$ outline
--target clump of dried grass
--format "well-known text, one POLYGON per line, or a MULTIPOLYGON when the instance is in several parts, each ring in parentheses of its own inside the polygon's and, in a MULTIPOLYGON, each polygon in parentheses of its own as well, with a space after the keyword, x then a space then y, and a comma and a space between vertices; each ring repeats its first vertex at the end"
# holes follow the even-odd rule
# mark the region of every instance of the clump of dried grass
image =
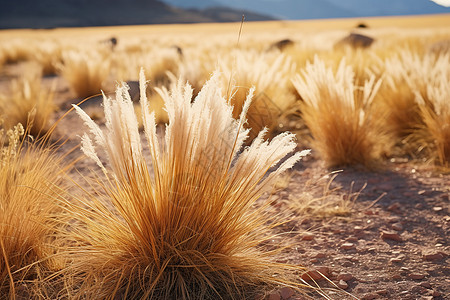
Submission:
MULTIPOLYGON (((423 121, 424 125, 413 133, 414 139, 420 141, 420 148, 424 148, 428 150, 429 158, 434 161, 439 165, 446 168, 450 167, 450 84, 450 72, 443 71, 436 77, 434 82, 427 87, 427 91, 425 95, 418 93, 416 98, 420 111, 420 115, 423 121)), ((449 54, 443 55, 449 62, 449 54)))
MULTIPOLYGON (((389 111, 386 126, 400 139, 404 139, 413 133, 415 129, 422 126, 423 122, 418 104, 415 100, 417 92, 424 96, 424 102, 429 102, 426 98, 428 86, 433 85, 436 78, 448 68, 448 56, 444 55, 440 56, 430 53, 422 55, 412 50, 404 49, 400 53, 385 61, 385 83, 380 92, 380 103, 384 106, 384 110, 389 111)), ((415 143, 411 148, 418 148, 415 143)), ((408 140, 409 144, 413 141, 408 140)))
POLYGON ((292 91, 289 79, 295 72, 295 65, 289 57, 279 53, 270 53, 262 54, 251 51, 243 52, 238 50, 234 55, 230 55, 228 60, 221 61, 220 69, 223 73, 222 80, 223 89, 227 91, 227 95, 230 104, 234 107, 233 112, 233 117, 237 118, 240 114, 248 92, 252 86, 255 86, 255 95, 253 101, 253 105, 249 108, 248 117, 248 127, 252 129, 249 136, 253 138, 265 127, 269 129, 269 134, 274 134, 278 128, 284 113, 295 101, 295 96, 292 91))
POLYGON ((32 298, 46 295, 46 290, 42 288, 41 281, 55 271, 61 268, 62 262, 54 256, 55 247, 52 243, 60 223, 55 217, 57 214, 63 223, 63 219, 59 212, 57 200, 59 192, 53 186, 62 186, 62 180, 59 166, 61 161, 53 155, 50 149, 32 145, 25 146, 20 140, 24 133, 23 127, 19 124, 13 128, 5 131, 0 124, 0 295, 1 299, 20 297, 25 298, 32 298))
POLYGON ((299 216, 307 216, 319 218, 342 217, 349 216, 354 211, 356 202, 361 192, 366 187, 364 186, 359 190, 355 192, 353 182, 347 192, 342 191, 343 187, 335 184, 334 181, 338 174, 339 173, 331 173, 318 177, 320 178, 311 178, 306 182, 302 193, 294 198, 288 199, 288 206, 299 216))
POLYGON ((342 60, 336 72, 326 67, 324 62, 315 56, 314 62, 307 64, 304 70, 293 79, 293 83, 303 101, 298 102, 302 117, 312 136, 312 146, 320 155, 328 166, 331 167, 360 164, 370 168, 374 167, 387 151, 390 144, 390 137, 383 127, 383 116, 380 111, 376 110, 373 101, 380 85, 381 81, 376 81, 373 75, 361 87, 355 83, 355 75, 351 67, 346 65, 345 60, 342 60))
POLYGON ((54 97, 54 88, 44 88, 41 82, 42 70, 40 66, 30 63, 24 69, 24 75, 20 78, 11 82, 8 93, 0 96, 0 115, 5 120, 4 127, 11 128, 19 123, 27 126, 27 133, 35 137, 41 136, 47 132, 49 128, 49 122, 56 108, 53 101, 54 97))
POLYGON ((104 83, 108 78, 110 74, 110 61, 102 51, 80 51, 71 50, 62 52, 62 59, 63 63, 58 66, 59 71, 68 83, 74 95, 79 98, 85 98, 100 93, 104 83))
POLYGON ((251 89, 238 120, 233 118, 233 109, 222 96, 218 76, 213 76, 192 103, 192 89, 180 81, 171 91, 159 90, 165 102, 169 118, 163 140, 157 132, 154 113, 150 113, 149 103, 145 95, 145 78, 140 72, 142 116, 148 148, 147 157, 141 143, 136 117, 126 87, 118 87, 115 100, 104 97, 106 128, 102 131, 81 109, 75 108, 89 128, 91 133, 83 135, 82 148, 85 154, 95 160, 110 180, 102 186, 113 207, 94 197, 85 203, 89 209, 73 208, 84 225, 72 232, 79 246, 73 250, 74 262, 67 271, 69 282, 75 283, 74 295, 99 298, 166 299, 242 299, 250 296, 254 288, 261 284, 273 284, 282 283, 285 266, 271 262, 259 249, 266 232, 263 208, 254 208, 255 202, 271 185, 277 176, 294 165, 306 152, 296 153, 282 162, 295 148, 294 135, 286 133, 274 137, 270 143, 263 140, 267 130, 262 131, 248 148, 241 149, 249 131, 243 128, 253 93, 251 89), (102 163, 97 154, 100 149, 106 153, 109 168, 102 163), (274 170, 267 174, 271 166, 274 170))

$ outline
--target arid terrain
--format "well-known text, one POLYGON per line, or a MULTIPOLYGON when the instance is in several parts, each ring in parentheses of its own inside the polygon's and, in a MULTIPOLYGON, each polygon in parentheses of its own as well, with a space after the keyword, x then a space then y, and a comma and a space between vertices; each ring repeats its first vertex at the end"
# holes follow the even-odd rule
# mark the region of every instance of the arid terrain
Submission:
MULTIPOLYGON (((280 179, 269 198, 271 212, 281 224, 270 230, 276 238, 266 249, 276 246, 287 247, 275 256, 275 261, 306 267, 308 271, 299 268, 292 277, 298 284, 302 280, 320 289, 302 294, 292 287, 277 288, 269 291, 262 289, 258 299, 287 300, 328 297, 334 299, 450 299, 449 235, 450 231, 450 177, 448 161, 440 164, 436 155, 428 157, 422 152, 402 148, 409 139, 394 143, 390 151, 383 150, 376 160, 376 168, 359 163, 333 167, 315 147, 314 137, 299 115, 297 107, 292 114, 286 114, 287 108, 280 108, 280 118, 272 130, 279 133, 286 129, 297 134, 299 150, 312 149, 311 154, 300 161, 280 179)), ((92 65, 111 59, 109 66, 99 67, 115 71, 106 76, 102 83, 102 90, 109 96, 114 96, 116 81, 127 80, 131 87, 130 92, 136 94, 139 63, 156 64, 158 59, 172 58, 174 50, 183 52, 183 69, 171 69, 170 62, 160 68, 184 77, 195 87, 204 83, 216 65, 220 65, 218 56, 231 52, 227 61, 239 63, 236 52, 265 53, 273 42, 288 39, 294 44, 288 48, 275 50, 292 59, 283 63, 295 73, 300 73, 307 61, 312 61, 315 53, 336 68, 342 56, 354 69, 367 67, 376 73, 380 61, 386 62, 399 46, 416 50, 422 55, 427 52, 433 43, 450 39, 450 15, 438 15, 424 17, 382 18, 289 22, 244 23, 240 33, 240 24, 165 25, 79 29, 29 30, 0 31, 0 44, 3 49, 20 49, 20 40, 33 49, 39 49, 40 45, 55 43, 62 47, 66 43, 72 43, 67 51, 79 48, 86 53, 94 52, 100 44, 102 56, 91 59, 92 65), (356 32, 375 38, 374 50, 361 50, 350 52, 334 48, 335 44, 362 22, 369 27, 356 32), (144 60, 126 60, 127 53, 142 52, 154 53, 144 60), (109 52, 111 36, 116 38, 117 47, 109 52), (158 58, 159 47, 170 54, 158 58), (148 47, 144 52, 137 46, 148 47), (201 76, 194 72, 202 69, 201 76), (369 60, 378 55, 379 59, 369 60)), ((72 111, 59 120, 52 137, 52 141, 68 139, 57 152, 62 155, 75 148, 65 159, 78 160, 68 174, 73 181, 82 185, 92 169, 98 171, 98 165, 79 151, 80 137, 88 130, 76 113, 72 111)), ((53 89, 53 102, 56 107, 50 118, 50 125, 62 116, 76 103, 88 96, 77 94, 64 72, 64 65, 68 66, 68 55, 62 66, 42 77, 42 87, 53 89)), ((0 67, 0 93, 7 99, 11 83, 30 71, 27 59, 21 58, 16 60, 6 59, 0 67)), ((103 128, 105 122, 100 96, 86 101, 81 107, 103 128)), ((258 91, 267 95, 271 103, 277 93, 285 93, 289 88, 279 85, 273 89, 269 84, 267 90, 258 91)), ((450 51, 448 47, 440 62, 442 69, 450 69, 450 51)), ((151 73, 159 70, 147 72, 151 85, 161 79, 151 73)), ((234 64, 230 74, 245 70, 234 64)), ((295 103, 305 98, 297 89, 295 103)), ((3 112, 3 119, 8 120, 8 103, 3 112)), ((159 128, 163 128, 164 118, 162 112, 159 128)), ((364 79, 369 78, 357 70, 357 75, 364 79)), ((61 50, 56 50, 48 55, 60 55, 61 50)), ((266 193, 258 203, 268 201, 266 193)), ((384 84, 388 75, 381 75, 384 84)), ((269 65, 277 60, 271 56, 269 65)), ((385 92, 382 85, 379 93, 385 92)))

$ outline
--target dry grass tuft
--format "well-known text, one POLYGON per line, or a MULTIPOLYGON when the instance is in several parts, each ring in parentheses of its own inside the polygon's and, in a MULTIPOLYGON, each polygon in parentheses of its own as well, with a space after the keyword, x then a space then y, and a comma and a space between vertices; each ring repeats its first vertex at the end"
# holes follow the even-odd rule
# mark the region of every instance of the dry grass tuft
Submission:
POLYGON ((8 93, 4 95, 0 95, 0 117, 3 117, 5 121, 4 126, 9 129, 19 123, 27 125, 27 133, 35 137, 41 136, 47 132, 49 128, 49 122, 56 108, 53 101, 54 97, 54 89, 43 88, 41 81, 42 68, 34 64, 28 64, 24 72, 24 76, 11 82, 8 93))
POLYGON ((333 183, 338 174, 339 173, 331 173, 317 178, 311 178, 306 182, 302 193, 296 199, 289 199, 288 206, 300 216, 309 216, 321 218, 340 217, 349 216, 354 210, 355 204, 361 192, 366 187, 364 186, 358 191, 354 191, 352 182, 348 192, 343 192, 341 186, 337 186, 333 183))
POLYGON ((295 96, 292 91, 289 79, 295 72, 295 65, 289 57, 279 53, 267 53, 263 55, 253 51, 247 52, 235 52, 235 58, 232 54, 227 61, 222 61, 221 67, 221 71, 223 71, 222 82, 223 89, 227 90, 227 97, 233 107, 233 117, 238 118, 241 113, 244 102, 251 87, 255 86, 255 95, 253 101, 253 105, 249 108, 248 115, 248 127, 252 129, 250 133, 251 139, 255 138, 260 130, 266 127, 269 129, 269 134, 275 134, 280 125, 283 114, 295 101, 295 96))
MULTIPOLYGON (((242 148, 249 131, 244 129, 245 118, 254 90, 248 94, 239 120, 234 119, 232 109, 222 95, 217 74, 207 83, 192 103, 192 89, 180 81, 170 92, 164 89, 159 91, 164 99, 170 122, 165 128, 164 140, 157 134, 155 121, 145 94, 141 93, 142 115, 148 152, 143 150, 133 107, 125 87, 117 88, 116 100, 104 98, 105 113, 107 120, 105 130, 100 129, 80 108, 75 108, 89 128, 91 133, 83 135, 82 148, 85 154, 95 160, 110 180, 102 185, 113 207, 94 197, 85 203, 89 209, 78 208, 77 217, 85 224, 73 233, 79 247, 74 249, 74 263, 67 271, 76 288, 74 295, 107 299, 117 297, 131 299, 241 299, 252 297, 252 291, 261 284, 283 283, 284 266, 269 261, 270 252, 262 253, 260 242, 266 241, 263 208, 254 208, 255 202, 271 185, 280 174, 294 165, 306 152, 297 153, 279 162, 295 150, 294 134, 285 133, 274 137, 270 143, 262 140, 266 131, 262 131, 248 148, 242 148), (98 149, 107 154, 108 168, 102 163, 97 154, 98 149), (271 166, 274 170, 267 174, 271 166)), ((141 91, 145 91, 145 79, 141 70, 141 91)))
MULTIPOLYGON (((420 148, 425 148, 428 150, 430 159, 434 161, 439 165, 446 168, 450 167, 450 85, 450 72, 441 72, 435 79, 434 84, 429 84, 426 95, 417 94, 417 100, 420 110, 421 117, 423 120, 424 125, 412 135, 418 136, 415 139, 422 142, 420 148)), ((449 54, 444 56, 448 60, 449 54)))
POLYGON ((390 144, 390 139, 383 127, 382 116, 372 103, 381 83, 372 76, 361 86, 354 84, 355 76, 351 67, 346 65, 343 59, 335 73, 316 56, 314 62, 308 64, 304 70, 293 79, 293 83, 303 100, 299 104, 302 117, 312 136, 312 146, 321 156, 329 167, 360 164, 370 168, 374 167, 380 160, 390 144))
POLYGON ((74 95, 79 98, 84 98, 101 93, 101 91, 103 84, 108 78, 110 74, 110 60, 100 51, 79 51, 71 50, 62 53, 62 57, 63 63, 58 66, 59 71, 67 81, 74 95))
POLYGON ((59 159, 52 155, 50 150, 31 145, 27 147, 19 141, 24 132, 23 128, 20 124, 5 132, 0 125, 0 299, 20 297, 24 298, 34 298, 33 294, 45 295, 46 291, 42 289, 41 280, 61 267, 61 262, 53 256, 56 247, 52 244, 59 222, 55 218, 56 214, 62 220, 56 199, 58 194, 53 187, 57 185, 61 186, 62 181, 59 167, 59 159))

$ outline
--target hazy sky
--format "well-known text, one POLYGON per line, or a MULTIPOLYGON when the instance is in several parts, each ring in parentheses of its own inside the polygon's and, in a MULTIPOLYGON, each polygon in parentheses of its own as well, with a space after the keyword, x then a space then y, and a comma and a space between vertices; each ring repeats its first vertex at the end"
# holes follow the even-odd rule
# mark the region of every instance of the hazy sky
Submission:
POLYGON ((450 0, 430 0, 432 1, 443 6, 450 7, 450 0))

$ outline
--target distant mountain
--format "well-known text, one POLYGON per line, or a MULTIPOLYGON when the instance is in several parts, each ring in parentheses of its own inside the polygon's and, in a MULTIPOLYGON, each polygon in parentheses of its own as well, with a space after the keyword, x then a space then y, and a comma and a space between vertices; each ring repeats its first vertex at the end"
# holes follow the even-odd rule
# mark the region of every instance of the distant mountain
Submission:
MULTIPOLYGON (((235 22, 241 20, 242 9, 236 10, 229 8, 208 8, 204 11, 200 8, 188 10, 172 6, 157 0, 33 0, 18 0, 14 1, 0 1, 0 29, 13 28, 43 28, 66 27, 103 26, 126 25, 153 24, 180 23, 219 22, 235 22)), ((255 20, 269 20, 273 18, 258 14, 251 14, 255 20)))
POLYGON ((211 1, 191 0, 162 0, 168 3, 182 7, 191 7, 204 8, 210 6, 217 6, 217 2, 224 6, 226 6, 236 9, 243 9, 271 16, 282 19, 305 19, 328 18, 353 17, 376 16, 403 15, 431 14, 440 13, 450 13, 450 8, 440 6, 429 0, 215 0, 211 1))

